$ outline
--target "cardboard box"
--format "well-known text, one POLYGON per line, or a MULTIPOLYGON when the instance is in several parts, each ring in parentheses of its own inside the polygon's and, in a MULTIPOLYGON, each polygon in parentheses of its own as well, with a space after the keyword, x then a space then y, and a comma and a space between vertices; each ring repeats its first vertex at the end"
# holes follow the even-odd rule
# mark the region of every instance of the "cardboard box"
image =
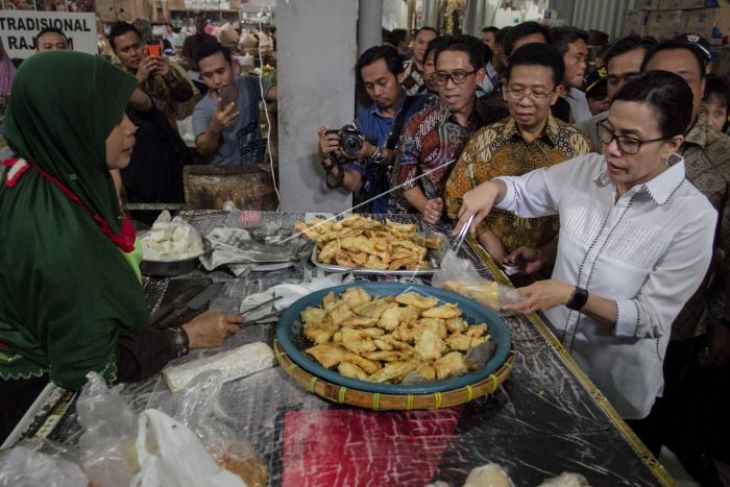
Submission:
POLYGON ((641 10, 629 11, 626 18, 624 35, 635 34, 643 36, 646 31, 646 24, 648 12, 641 10))
POLYGON ((685 26, 683 19, 683 11, 679 10, 673 10, 671 11, 660 11, 650 12, 647 18, 646 27, 646 35, 650 35, 660 39, 667 39, 672 38, 684 32, 685 26))
POLYGON ((676 10, 681 8, 682 0, 659 0, 658 6, 658 10, 676 10))
POLYGON ((717 0, 680 0, 680 9, 693 9, 712 8, 716 8, 719 6, 717 0))
POLYGON ((658 9, 659 5, 659 0, 635 0, 634 7, 635 10, 654 10, 658 9))
POLYGON ((711 36, 713 28, 716 22, 717 13, 719 12, 719 9, 711 8, 709 9, 703 9, 687 11, 685 12, 684 21, 684 30, 687 32, 697 34, 709 39, 711 36))

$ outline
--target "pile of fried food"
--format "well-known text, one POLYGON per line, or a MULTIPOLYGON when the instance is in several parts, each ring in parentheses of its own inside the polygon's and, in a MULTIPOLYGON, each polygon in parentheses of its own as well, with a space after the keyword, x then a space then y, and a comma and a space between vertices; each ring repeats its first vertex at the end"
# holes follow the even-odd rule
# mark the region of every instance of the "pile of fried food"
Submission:
POLYGON ((318 258, 321 263, 333 263, 346 267, 382 270, 413 270, 433 267, 428 258, 428 249, 439 249, 443 239, 439 236, 430 237, 417 235, 417 225, 396 223, 388 220, 384 223, 358 215, 353 215, 339 221, 314 219, 307 223, 299 222, 295 224, 296 229, 316 242, 319 249, 318 258))
POLYGON ((486 306, 494 311, 499 312, 502 308, 502 299, 500 296, 500 292, 498 283, 493 281, 484 281, 477 284, 472 284, 457 280, 449 280, 441 283, 439 287, 457 293, 475 300, 486 306))
POLYGON ((332 292, 325 296, 320 307, 308 307, 301 312, 304 336, 316 344, 305 351, 326 368, 336 368, 344 376, 372 382, 398 384, 409 375, 409 382, 415 377, 418 382, 446 379, 469 370, 465 355, 468 350, 489 340, 486 323, 469 325, 462 317, 462 311, 458 306, 450 303, 439 305, 437 299, 409 291, 396 296, 374 298, 361 288, 350 287, 337 299, 332 292))

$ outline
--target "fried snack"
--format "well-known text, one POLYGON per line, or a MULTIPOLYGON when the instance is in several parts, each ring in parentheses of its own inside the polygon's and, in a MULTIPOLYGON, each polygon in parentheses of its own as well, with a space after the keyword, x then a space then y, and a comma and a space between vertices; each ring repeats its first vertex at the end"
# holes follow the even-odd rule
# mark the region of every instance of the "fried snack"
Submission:
POLYGON ((409 292, 398 295, 395 299, 397 303, 413 306, 420 309, 427 309, 435 307, 438 305, 438 299, 431 297, 425 297, 417 293, 413 292, 409 292))
POLYGON ((454 376, 466 370, 467 368, 465 357, 462 353, 455 351, 447 354, 442 357, 433 364, 438 379, 441 380, 454 376))
POLYGON ((456 304, 447 303, 445 305, 428 309, 422 312, 421 316, 429 318, 437 318, 448 319, 460 317, 462 313, 460 308, 456 304))
POLYGON ((347 362, 343 362, 338 365, 338 372, 344 376, 353 378, 361 380, 367 380, 368 374, 364 372, 361 368, 354 364, 347 362))
POLYGON ((414 270, 432 267, 427 257, 429 249, 440 249, 443 239, 439 236, 427 236, 417 235, 417 226, 413 224, 402 224, 389 221, 384 223, 357 215, 353 215, 340 221, 314 219, 308 223, 296 222, 295 228, 309 238, 315 241, 319 249, 318 259, 324 263, 333 263, 346 267, 382 270, 414 270))
MULTIPOLYGON (((452 303, 440 305, 437 299, 414 292, 403 293, 397 296, 374 298, 361 288, 350 287, 338 297, 331 293, 325 296, 320 307, 308 307, 301 312, 304 336, 316 344, 305 351, 325 368, 335 368, 344 376, 375 382, 399 383, 416 375, 427 381, 448 378, 467 370, 465 352, 489 340, 486 323, 471 325, 462 317, 460 308, 452 303)), ((410 228, 400 228, 401 232, 409 232, 410 228)), ((364 221, 355 218, 353 222, 364 221)))
POLYGON ((465 282, 456 280, 450 280, 445 282, 440 286, 446 289, 471 298, 477 301, 495 311, 500 311, 502 308, 499 291, 499 286, 497 282, 493 281, 484 282, 478 286, 468 285, 465 282))

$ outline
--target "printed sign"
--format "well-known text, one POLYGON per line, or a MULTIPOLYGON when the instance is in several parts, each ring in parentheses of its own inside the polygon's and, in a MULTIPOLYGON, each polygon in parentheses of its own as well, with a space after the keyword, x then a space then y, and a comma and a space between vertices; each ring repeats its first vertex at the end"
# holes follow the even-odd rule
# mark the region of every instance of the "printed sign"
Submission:
POLYGON ((98 53, 96 21, 95 14, 86 12, 82 13, 17 10, 0 10, 0 37, 6 50, 12 58, 27 58, 35 53, 35 37, 39 31, 46 27, 54 27, 63 31, 69 39, 70 48, 76 51, 94 54, 98 53))

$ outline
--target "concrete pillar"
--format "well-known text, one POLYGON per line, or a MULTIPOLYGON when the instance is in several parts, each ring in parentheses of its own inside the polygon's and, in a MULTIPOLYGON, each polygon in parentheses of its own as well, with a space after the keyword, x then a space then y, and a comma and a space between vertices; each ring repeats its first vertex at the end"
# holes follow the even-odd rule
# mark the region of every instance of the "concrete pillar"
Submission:
POLYGON ((439 27, 438 22, 438 18, 439 0, 424 0, 422 5, 423 5, 423 26, 430 26, 434 27, 438 29, 439 27))
POLYGON ((371 47, 382 44, 383 3, 383 0, 360 0, 357 25, 358 41, 358 52, 361 54, 366 50, 371 47))
POLYGON ((480 8, 484 0, 467 0, 466 4, 463 34, 480 35, 481 30, 482 8, 480 8))
POLYGON ((354 119, 355 81, 353 69, 357 59, 356 30, 358 7, 358 0, 278 0, 276 9, 278 78, 278 95, 280 207, 282 211, 298 212, 307 211, 321 211, 338 212, 351 207, 351 195, 338 191, 327 191, 324 187, 322 170, 319 163, 317 130, 320 125, 338 128, 354 119))

